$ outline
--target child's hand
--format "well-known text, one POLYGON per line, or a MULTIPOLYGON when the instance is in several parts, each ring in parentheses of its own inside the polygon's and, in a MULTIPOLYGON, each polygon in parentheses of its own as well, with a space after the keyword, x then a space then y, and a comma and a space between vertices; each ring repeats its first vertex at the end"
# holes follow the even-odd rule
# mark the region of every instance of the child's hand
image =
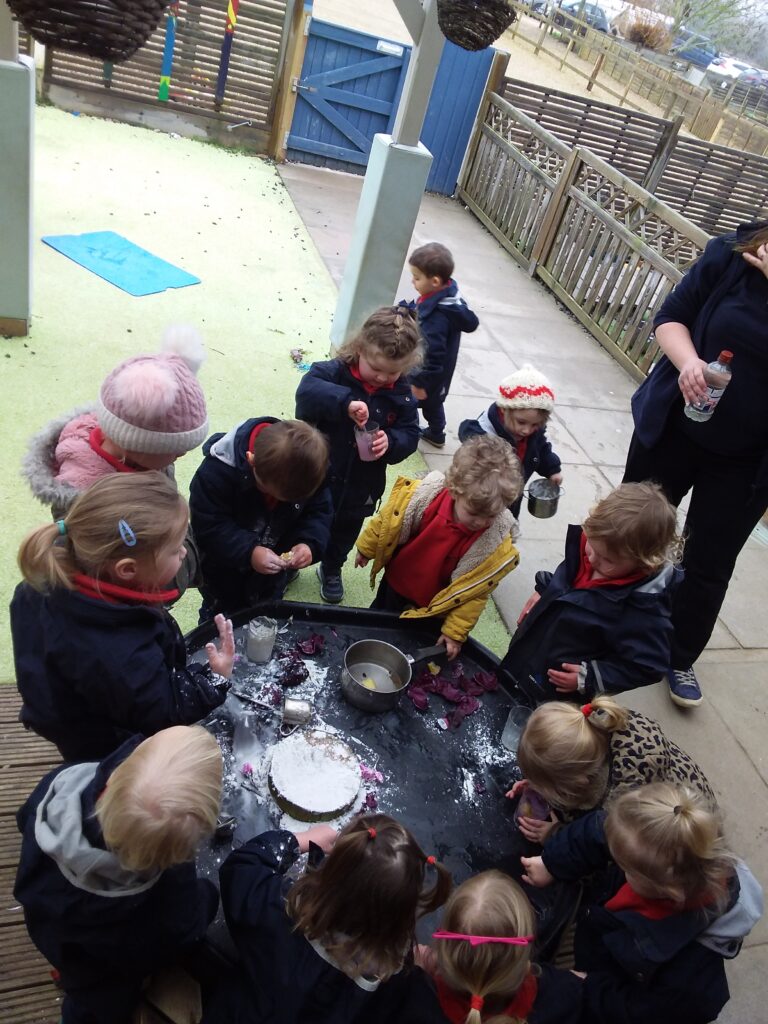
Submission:
POLYGON ((550 812, 550 818, 544 821, 522 816, 517 819, 517 824, 520 831, 524 836, 528 840, 543 846, 547 839, 558 823, 553 812, 550 812))
POLYGON ((426 401, 428 397, 427 391, 425 389, 412 385, 411 389, 413 397, 418 401, 426 401))
POLYGON ((232 621, 219 614, 213 619, 218 631, 218 638, 221 645, 219 650, 213 641, 205 645, 210 667, 213 672, 226 678, 230 678, 233 669, 235 653, 235 645, 232 621))
POLYGON ((511 789, 504 795, 511 800, 523 792, 529 785, 528 779, 523 779, 514 783, 511 789))
POLYGON ((461 652, 463 644, 454 640, 442 633, 438 639, 437 643, 445 646, 449 661, 455 659, 461 652))
POLYGON ((326 854, 330 852, 336 840, 338 832, 330 826, 322 824, 311 827, 306 831, 299 833, 295 833, 301 853, 307 853, 311 842, 320 847, 326 854))
POLYGON ((388 436, 384 430, 379 430, 373 437, 370 448, 372 454, 376 459, 380 458, 385 454, 389 447, 389 440, 388 436))
POLYGON ((562 484, 563 477, 563 473, 555 473, 548 477, 548 480, 552 483, 558 486, 562 484))
POLYGON ((519 626, 523 620, 535 606, 542 596, 538 592, 534 592, 529 598, 525 604, 517 620, 517 625, 519 626))
POLYGON ((549 681, 553 684, 558 692, 566 693, 576 691, 578 687, 579 675, 581 666, 579 664, 563 663, 562 670, 548 669, 548 675, 549 681))
POLYGON ((284 562, 284 567, 288 569, 302 569, 308 566, 312 563, 312 552, 308 545, 304 543, 300 543, 291 548, 291 559, 284 562))
POLYGON ((276 554, 272 549, 259 545, 254 548, 251 555, 251 566, 254 571, 261 574, 270 575, 283 571, 286 567, 287 563, 276 554))
POLYGON ((758 248, 755 254, 744 252, 742 254, 743 259, 751 265, 759 270, 768 278, 768 248, 764 242, 758 248))
POLYGON ((354 422, 360 426, 364 426, 369 418, 369 412, 367 404, 362 401, 351 401, 347 409, 347 414, 354 422))
POLYGON ((554 878, 546 868, 541 857, 537 856, 532 858, 522 857, 520 858, 524 871, 522 878, 526 883, 535 887, 545 887, 554 882, 554 878))
POLYGON ((355 557, 354 566, 357 568, 366 567, 369 563, 371 559, 363 555, 359 551, 358 550, 355 557))

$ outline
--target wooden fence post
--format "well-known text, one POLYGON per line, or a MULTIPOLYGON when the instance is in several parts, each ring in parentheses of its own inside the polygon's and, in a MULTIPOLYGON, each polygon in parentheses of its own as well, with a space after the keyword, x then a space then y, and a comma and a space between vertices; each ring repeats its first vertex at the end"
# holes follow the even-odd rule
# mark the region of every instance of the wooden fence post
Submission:
POLYGON ((305 11, 302 4, 297 2, 290 14, 291 21, 286 46, 284 63, 281 73, 276 98, 273 125, 268 148, 269 155, 279 162, 285 162, 288 137, 296 104, 297 94, 292 84, 300 75, 306 50, 311 19, 311 10, 305 11))
POLYGON ((597 77, 603 65, 605 57, 605 53, 601 52, 598 56, 586 86, 587 91, 591 91, 595 83, 597 77))
POLYGON ((504 77, 506 72, 510 57, 509 53, 497 50, 494 54, 485 89, 479 105, 469 143, 466 150, 457 179, 457 195, 464 187, 471 168, 485 121, 487 108, 491 101, 491 96, 498 93, 503 96, 504 77))
POLYGON ((663 130, 659 138, 656 149, 652 157, 647 170, 640 183, 649 193, 654 193, 676 144, 684 120, 681 114, 675 120, 668 123, 663 130))
POLYGON ((552 247, 567 199, 568 190, 577 178, 582 163, 580 147, 575 147, 571 151, 550 199, 540 228, 532 248, 529 270, 529 275, 534 276, 538 264, 546 260, 552 247))

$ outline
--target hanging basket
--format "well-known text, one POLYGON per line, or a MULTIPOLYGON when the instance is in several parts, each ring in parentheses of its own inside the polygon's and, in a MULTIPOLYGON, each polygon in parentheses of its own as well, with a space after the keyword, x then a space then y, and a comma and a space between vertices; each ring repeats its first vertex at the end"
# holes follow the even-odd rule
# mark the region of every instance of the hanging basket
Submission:
POLYGON ((63 0, 49 2, 45 0, 6 0, 12 13, 36 41, 54 48, 82 53, 113 63, 124 61, 130 57, 143 45, 158 26, 164 10, 173 0, 63 0))
POLYGON ((515 20, 516 13, 506 0, 437 0, 438 23, 441 30, 447 39, 466 50, 475 51, 483 49, 492 44, 515 20))

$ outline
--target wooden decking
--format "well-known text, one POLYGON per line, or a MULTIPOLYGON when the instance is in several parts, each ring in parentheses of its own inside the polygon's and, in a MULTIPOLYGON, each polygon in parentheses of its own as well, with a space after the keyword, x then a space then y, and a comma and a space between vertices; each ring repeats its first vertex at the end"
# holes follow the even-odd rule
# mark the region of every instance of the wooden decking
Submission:
POLYGON ((14 685, 0 685, 0 951, 0 1020, 4 1024, 57 1024, 60 1018, 60 994, 51 980, 50 967, 28 939, 21 909, 14 899, 12 893, 20 847, 20 837, 16 828, 15 813, 42 777, 61 760, 55 746, 24 729, 17 720, 21 701, 14 685))

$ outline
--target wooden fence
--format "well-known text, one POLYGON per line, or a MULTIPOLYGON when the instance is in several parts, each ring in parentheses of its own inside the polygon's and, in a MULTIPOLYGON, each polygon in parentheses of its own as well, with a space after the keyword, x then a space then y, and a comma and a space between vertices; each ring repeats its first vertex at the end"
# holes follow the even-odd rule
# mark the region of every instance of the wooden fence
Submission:
POLYGON ((161 24, 146 43, 131 59, 119 64, 106 63, 81 55, 47 47, 44 80, 46 90, 60 85, 84 93, 190 115, 201 115, 207 122, 250 122, 244 138, 259 132, 267 139, 272 124, 277 90, 284 59, 287 34, 296 0, 240 0, 239 5, 223 0, 182 0, 169 6, 161 24))
POLYGON ((529 7, 512 0, 519 17, 510 31, 510 36, 553 58, 588 81, 588 89, 596 86, 623 105, 630 101, 630 94, 644 98, 660 108, 665 119, 681 117, 684 125, 699 138, 745 149, 759 154, 768 153, 768 128, 730 108, 724 100, 713 95, 710 90, 687 82, 674 70, 655 63, 613 37, 569 16, 570 27, 556 25, 557 8, 553 8, 546 16, 535 15, 537 25, 530 32, 531 20, 529 7))
POLYGON ((573 149, 493 92, 483 102, 463 170, 458 195, 528 272, 539 277, 624 367, 640 380, 650 369, 659 350, 651 336, 653 315, 667 294, 703 249, 709 235, 590 151, 577 145, 573 149))
POLYGON ((569 147, 579 146, 588 149, 709 233, 716 234, 732 230, 740 223, 768 217, 768 158, 714 144, 679 134, 680 117, 674 122, 600 101, 513 79, 505 79, 502 89, 504 98, 569 147))

